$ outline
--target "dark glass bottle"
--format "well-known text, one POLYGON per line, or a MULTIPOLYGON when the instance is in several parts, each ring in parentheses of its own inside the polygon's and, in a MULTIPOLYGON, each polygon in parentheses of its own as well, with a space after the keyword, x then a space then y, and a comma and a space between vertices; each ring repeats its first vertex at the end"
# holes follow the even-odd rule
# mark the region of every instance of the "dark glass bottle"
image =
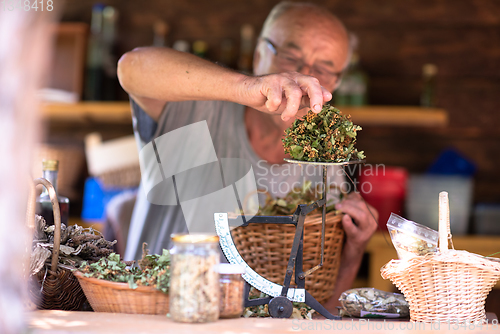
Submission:
MULTIPOLYGON (((59 164, 58 160, 44 160, 42 164, 43 164, 43 177, 52 184, 56 192, 59 204, 60 211, 61 217, 61 222, 67 226, 68 226, 69 212, 69 198, 59 195, 57 191, 58 163, 59 164)), ((41 195, 37 198, 36 203, 36 208, 35 213, 41 216, 43 216, 48 226, 49 225, 54 225, 54 218, 53 209, 49 195, 48 190, 44 187, 41 195)))
POLYGON ((103 64, 104 58, 104 40, 102 35, 103 21, 103 13, 104 5, 100 4, 95 4, 92 9, 91 26, 88 41, 86 65, 86 74, 84 94, 85 100, 102 100, 103 96, 104 76, 105 76, 103 64))
POLYGON ((420 102, 422 107, 427 107, 429 108, 436 107, 436 77, 438 70, 437 66, 433 64, 425 64, 422 69, 423 83, 421 98, 420 102))

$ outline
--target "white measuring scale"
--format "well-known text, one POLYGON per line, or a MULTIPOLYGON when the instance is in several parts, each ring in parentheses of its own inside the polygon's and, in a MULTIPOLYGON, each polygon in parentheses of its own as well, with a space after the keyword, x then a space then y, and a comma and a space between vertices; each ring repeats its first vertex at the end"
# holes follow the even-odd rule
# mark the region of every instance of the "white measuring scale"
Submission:
MULTIPOLYGON (((329 312, 311 295, 305 290, 305 277, 323 266, 324 254, 325 220, 326 212, 327 194, 326 187, 328 166, 344 166, 354 164, 363 164, 365 160, 360 160, 338 163, 316 162, 308 162, 289 159, 284 160, 291 163, 322 166, 323 172, 323 181, 322 198, 309 205, 300 204, 292 216, 255 216, 247 222, 242 215, 243 227, 251 223, 291 224, 296 226, 296 230, 284 279, 283 285, 272 282, 260 275, 246 263, 239 253, 235 245, 230 232, 228 213, 215 213, 214 218, 216 231, 219 237, 219 244, 229 263, 245 266, 246 271, 243 277, 248 284, 246 290, 245 307, 265 304, 269 304, 269 314, 275 318, 289 318, 293 311, 292 302, 303 302, 328 319, 341 319, 329 312), (302 269, 303 250, 302 246, 305 215, 322 206, 321 262, 304 273, 302 269), (249 285, 271 297, 248 300, 249 285), (296 288, 290 288, 291 277, 295 268, 295 276, 296 288)), ((344 168, 344 172, 349 177, 344 168)))

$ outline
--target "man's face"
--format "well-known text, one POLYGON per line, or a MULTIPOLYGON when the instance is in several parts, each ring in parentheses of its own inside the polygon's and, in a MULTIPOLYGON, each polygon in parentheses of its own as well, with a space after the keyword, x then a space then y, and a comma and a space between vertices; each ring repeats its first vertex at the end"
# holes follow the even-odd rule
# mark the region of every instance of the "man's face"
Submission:
MULTIPOLYGON (((348 38, 346 32, 337 25, 326 19, 313 14, 294 12, 289 12, 278 18, 270 28, 264 32, 262 37, 259 41, 254 59, 254 74, 260 75, 290 71, 296 71, 303 74, 314 76, 319 80, 321 85, 332 93, 340 83, 340 75, 347 65, 349 53, 348 38)), ((275 123, 285 130, 295 119, 284 122, 277 115, 275 123)), ((295 117, 302 117, 310 109, 306 108, 299 111, 295 117)))

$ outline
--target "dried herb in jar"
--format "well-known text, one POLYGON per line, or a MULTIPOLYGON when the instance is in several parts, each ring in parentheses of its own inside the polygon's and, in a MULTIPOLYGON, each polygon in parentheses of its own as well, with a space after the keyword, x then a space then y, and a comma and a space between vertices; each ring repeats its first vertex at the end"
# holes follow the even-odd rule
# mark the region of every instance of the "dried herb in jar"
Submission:
POLYGON ((285 130, 285 136, 282 140, 284 147, 286 153, 296 160, 315 162, 346 162, 352 160, 360 160, 365 158, 364 151, 358 151, 355 147, 357 131, 361 130, 361 127, 352 123, 349 116, 343 115, 339 110, 334 107, 329 105, 325 105, 320 113, 317 114, 311 111, 301 119, 297 119, 289 128, 285 130))
POLYGON ((173 236, 174 247, 171 251, 172 257, 172 272, 170 288, 170 304, 169 306, 171 319, 178 322, 192 322, 190 323, 216 321, 219 317, 219 303, 220 299, 219 274, 216 270, 220 260, 220 255, 218 249, 218 237, 198 234, 182 234, 173 236))

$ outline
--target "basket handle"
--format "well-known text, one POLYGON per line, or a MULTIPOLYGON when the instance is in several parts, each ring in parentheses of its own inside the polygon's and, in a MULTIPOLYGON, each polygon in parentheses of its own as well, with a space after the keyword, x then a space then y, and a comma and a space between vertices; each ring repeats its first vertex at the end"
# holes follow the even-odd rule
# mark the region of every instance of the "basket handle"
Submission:
POLYGON ((448 241, 451 237, 450 222, 450 216, 449 205, 448 192, 443 191, 439 193, 439 246, 440 252, 444 252, 448 251, 448 241))
MULTIPOLYGON (((55 190, 51 183, 47 180, 43 178, 38 178, 33 181, 33 186, 30 188, 33 189, 38 185, 43 185, 48 191, 51 202, 53 208, 54 216, 54 238, 53 251, 51 265, 51 270, 56 273, 59 260, 59 255, 61 235, 61 221, 60 210, 57 195, 55 190)), ((28 207, 28 214, 34 217, 36 200, 36 191, 30 191, 30 197, 28 207)), ((28 217, 28 225, 31 221, 32 217, 28 217)))

